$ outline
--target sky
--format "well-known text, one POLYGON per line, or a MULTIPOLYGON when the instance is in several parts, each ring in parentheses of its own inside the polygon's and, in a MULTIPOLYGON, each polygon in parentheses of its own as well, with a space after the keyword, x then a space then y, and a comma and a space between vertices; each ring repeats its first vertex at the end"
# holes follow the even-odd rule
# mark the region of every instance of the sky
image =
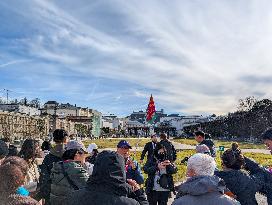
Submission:
POLYGON ((37 97, 43 102, 50 100, 96 109, 104 114, 113 113, 124 117, 134 111, 145 110, 152 92, 157 110, 163 109, 168 113, 179 113, 183 115, 200 114, 206 115, 215 113, 221 115, 235 110, 239 99, 251 96, 261 99, 272 97, 272 1, 266 0, 168 0, 76 0, 9 0, 0 2, 0 97, 5 98, 5 88, 10 90, 10 99, 27 97, 29 100, 37 97))

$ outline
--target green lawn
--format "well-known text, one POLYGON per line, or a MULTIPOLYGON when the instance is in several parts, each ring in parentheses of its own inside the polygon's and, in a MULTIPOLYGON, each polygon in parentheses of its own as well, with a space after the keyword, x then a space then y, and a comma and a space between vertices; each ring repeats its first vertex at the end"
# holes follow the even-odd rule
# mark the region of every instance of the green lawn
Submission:
MULTIPOLYGON (((238 142, 239 145, 241 149, 266 149, 265 145, 263 144, 256 144, 245 142, 238 142)), ((192 145, 197 145, 198 143, 193 139, 174 139, 173 141, 183 144, 192 145)), ((214 142, 216 146, 217 147, 221 146, 225 146, 226 148, 230 148, 233 141, 226 141, 214 140, 214 142)))
MULTIPOLYGON (((112 148, 116 148, 117 145, 120 140, 123 140, 120 138, 116 139, 101 139, 91 140, 87 140, 83 142, 86 147, 87 148, 90 143, 96 143, 99 149, 112 148)), ((133 139, 129 138, 130 139, 124 138, 123 139, 128 141, 132 147, 136 147, 136 146, 138 143, 138 147, 144 147, 145 144, 151 140, 148 138, 141 138, 140 140, 137 138, 133 139)))

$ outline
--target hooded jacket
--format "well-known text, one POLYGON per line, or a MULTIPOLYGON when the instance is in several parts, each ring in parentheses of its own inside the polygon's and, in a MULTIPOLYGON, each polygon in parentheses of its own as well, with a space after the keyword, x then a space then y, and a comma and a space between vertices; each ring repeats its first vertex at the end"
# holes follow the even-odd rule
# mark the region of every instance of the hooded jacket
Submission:
POLYGON ((80 205, 133 205, 148 204, 148 203, 143 195, 140 191, 134 193, 134 199, 127 197, 131 194, 131 187, 126 183, 126 179, 124 158, 120 155, 115 152, 109 151, 103 151, 98 155, 94 166, 93 173, 90 177, 87 183, 87 187, 81 190, 74 192, 68 200, 66 204, 73 205, 77 205, 80 200, 80 205))
POLYGON ((248 172, 249 170, 250 175, 253 179, 254 180, 259 192, 267 196, 267 199, 268 205, 272 205, 272 174, 263 167, 258 164, 254 161, 246 157, 245 158, 245 168, 248 172))
POLYGON ((215 175, 223 179, 226 184, 226 186, 233 194, 237 196, 237 200, 242 204, 240 205, 257 205, 257 202, 255 196, 257 189, 256 183, 254 181, 248 174, 240 170, 231 170, 229 171, 217 171, 216 170, 215 175))
POLYGON ((75 191, 74 185, 77 189, 81 189, 85 187, 89 176, 86 171, 80 164, 74 161, 67 161, 65 162, 61 162, 55 163, 51 171, 51 188, 50 199, 51 205, 62 205, 63 201, 67 200, 68 196, 75 191), (69 181, 70 179, 72 181, 73 185, 69 181), (63 173, 66 172, 67 176, 63 173), (64 172, 62 171, 64 167, 64 172), (68 175, 69 180, 67 178, 68 175))
POLYGON ((40 198, 44 198, 46 201, 46 205, 51 203, 49 201, 50 199, 51 181, 50 177, 51 173, 51 169, 53 168, 53 164, 62 160, 62 156, 65 150, 65 145, 63 144, 57 144, 56 146, 51 149, 49 154, 45 156, 45 157, 41 166, 40 167, 41 170, 39 182, 40 182, 39 187, 39 196, 40 198))
POLYGON ((224 183, 221 179, 216 176, 197 176, 189 179, 183 184, 179 186, 178 194, 177 195, 175 200, 172 205, 204 205, 202 204, 209 205, 239 205, 239 202, 229 197, 224 195, 223 191, 225 188, 224 183))

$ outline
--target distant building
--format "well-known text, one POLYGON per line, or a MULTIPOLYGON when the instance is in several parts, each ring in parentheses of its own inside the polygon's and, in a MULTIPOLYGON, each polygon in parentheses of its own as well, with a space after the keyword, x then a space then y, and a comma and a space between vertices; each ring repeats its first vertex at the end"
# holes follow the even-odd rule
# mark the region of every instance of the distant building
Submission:
POLYGON ((5 111, 19 113, 26 114, 30 116, 39 116, 40 114, 40 110, 37 108, 26 105, 22 105, 17 103, 14 103, 10 104, 0 104, 0 110, 5 111))
POLYGON ((160 120, 161 123, 165 122, 169 122, 170 126, 175 127, 177 132, 177 134, 182 134, 183 130, 183 128, 189 126, 199 124, 205 122, 211 121, 214 119, 210 117, 205 117, 197 115, 185 116, 179 116, 175 114, 176 115, 169 115, 165 117, 162 117, 160 120))
MULTIPOLYGON (((134 112, 133 110, 133 112, 129 117, 129 119, 133 121, 137 121, 143 123, 145 122, 146 118, 146 112, 142 111, 134 112)), ((164 110, 162 108, 160 111, 156 111, 156 116, 157 116, 154 122, 155 123, 160 122, 160 119, 163 117, 167 116, 167 114, 164 114, 164 110)))
POLYGON ((81 108, 76 107, 76 104, 75 106, 68 103, 64 104, 59 104, 55 101, 49 101, 44 104, 44 108, 41 109, 42 114, 56 115, 60 117, 64 118, 68 116, 79 116, 79 113, 81 108))

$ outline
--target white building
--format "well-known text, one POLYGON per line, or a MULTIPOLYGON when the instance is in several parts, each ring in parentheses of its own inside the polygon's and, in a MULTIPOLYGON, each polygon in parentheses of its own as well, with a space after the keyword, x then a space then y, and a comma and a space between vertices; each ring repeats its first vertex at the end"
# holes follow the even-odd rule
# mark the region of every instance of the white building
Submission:
POLYGON ((186 116, 170 115, 166 117, 162 117, 160 120, 160 122, 169 122, 172 127, 175 127, 178 134, 182 134, 183 129, 184 127, 193 125, 205 122, 211 121, 213 119, 210 117, 205 117, 197 115, 186 116))
POLYGON ((29 115, 30 116, 39 116, 40 114, 40 110, 37 108, 25 105, 17 104, 0 104, 0 110, 4 111, 20 113, 29 115))
POLYGON ((79 116, 80 110, 83 108, 79 108, 75 106, 68 103, 64 104, 59 104, 55 101, 48 101, 48 102, 44 104, 44 108, 42 109, 42 113, 45 114, 53 115, 57 114, 56 115, 63 118, 69 116, 79 116))

